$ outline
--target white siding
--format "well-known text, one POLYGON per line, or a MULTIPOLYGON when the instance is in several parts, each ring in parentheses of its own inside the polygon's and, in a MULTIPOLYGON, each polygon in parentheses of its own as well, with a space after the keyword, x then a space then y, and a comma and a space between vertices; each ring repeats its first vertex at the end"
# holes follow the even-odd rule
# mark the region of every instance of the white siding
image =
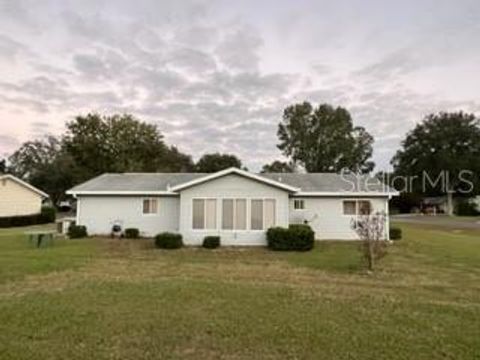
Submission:
POLYGON ((0 179, 0 217, 37 214, 40 213, 41 209, 42 198, 39 194, 24 186, 8 178, 0 179))
POLYGON ((201 245, 205 235, 220 235, 222 245, 266 245, 265 230, 255 231, 250 230, 250 199, 263 199, 267 198, 276 200, 276 226, 288 226, 288 192, 238 175, 226 175, 226 176, 183 190, 180 195, 180 232, 183 234, 184 242, 191 245, 201 245), (222 210, 221 201, 224 198, 236 198, 247 199, 247 230, 222 230, 221 227, 222 222, 221 217, 222 210), (195 198, 217 198, 217 230, 192 230, 192 200, 195 198))
MULTIPOLYGON (((343 215, 343 200, 355 200, 355 199, 339 197, 307 197, 301 198, 305 200, 305 210, 294 210, 294 199, 300 199, 299 197, 290 199, 289 207, 290 215, 290 223, 301 223, 305 220, 309 221, 309 224, 315 232, 316 239, 347 240, 358 239, 357 235, 351 226, 354 216, 343 215)), ((370 200, 372 204, 372 212, 381 212, 386 211, 386 206, 388 205, 388 201, 386 197, 381 198, 378 197, 374 198, 361 198, 361 200, 370 200)))
POLYGON ((78 196, 77 213, 77 218, 79 225, 85 225, 89 234, 109 234, 114 223, 118 221, 122 224, 123 229, 131 227, 138 228, 143 236, 153 236, 164 231, 178 232, 179 228, 179 197, 154 197, 150 196, 146 197, 128 196, 78 196), (158 198, 158 214, 143 214, 143 198, 158 198))

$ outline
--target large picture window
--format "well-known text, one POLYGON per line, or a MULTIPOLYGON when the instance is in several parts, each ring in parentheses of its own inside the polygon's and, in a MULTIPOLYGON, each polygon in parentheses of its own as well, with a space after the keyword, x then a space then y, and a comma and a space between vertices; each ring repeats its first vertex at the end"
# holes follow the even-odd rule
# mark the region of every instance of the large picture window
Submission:
POLYGON ((193 199, 192 208, 192 229, 216 229, 216 199, 193 199))

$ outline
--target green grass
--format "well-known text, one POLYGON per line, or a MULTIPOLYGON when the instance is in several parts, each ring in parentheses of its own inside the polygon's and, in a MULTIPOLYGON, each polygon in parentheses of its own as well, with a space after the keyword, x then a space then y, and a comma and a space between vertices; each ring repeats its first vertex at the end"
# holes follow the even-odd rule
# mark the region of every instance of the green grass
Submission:
POLYGON ((0 233, 0 359, 7 359, 205 359, 477 359, 480 355, 480 232, 443 230, 413 225, 401 225, 405 238, 389 248, 389 253, 378 265, 378 270, 372 274, 365 272, 356 243, 326 242, 319 244, 312 252, 300 253, 271 252, 265 249, 223 249, 213 250, 194 248, 168 251, 153 249, 151 241, 94 239, 82 240, 58 240, 52 248, 37 249, 29 248, 18 230, 0 233))

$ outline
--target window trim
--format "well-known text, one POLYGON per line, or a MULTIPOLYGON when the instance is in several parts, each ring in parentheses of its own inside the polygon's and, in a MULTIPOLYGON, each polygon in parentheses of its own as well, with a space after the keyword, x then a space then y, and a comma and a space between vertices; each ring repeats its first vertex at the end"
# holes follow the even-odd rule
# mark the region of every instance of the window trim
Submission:
MULTIPOLYGON (((240 197, 242 196, 235 197, 227 196, 213 197, 191 197, 191 208, 190 231, 197 232, 201 232, 216 231, 217 233, 222 232, 230 233, 235 232, 243 233, 248 232, 264 232, 269 229, 265 229, 265 200, 275 200, 275 211, 274 226, 278 226, 278 219, 279 213, 278 204, 279 202, 277 197, 240 197), (206 200, 208 199, 212 199, 217 201, 216 210, 216 229, 193 229, 193 200, 206 200), (222 229, 223 215, 223 200, 225 199, 234 200, 234 228, 236 221, 236 212, 235 199, 246 200, 246 229, 222 229), (263 229, 251 229, 251 200, 262 200, 263 222, 263 229)), ((206 202, 204 202, 204 206, 206 206, 206 202)), ((204 220, 206 222, 206 215, 204 220)))
MULTIPOLYGON (((141 205, 141 212, 142 216, 158 216, 160 207, 159 204, 160 203, 159 198, 153 197, 144 197, 146 198, 142 198, 141 205), (147 201, 152 202, 150 201, 155 200, 157 204, 156 212, 151 212, 145 213, 144 210, 144 202, 147 201)), ((150 204, 149 206, 151 206, 150 204)))
POLYGON ((194 197, 192 198, 191 199, 191 207, 190 230, 193 231, 197 232, 214 231, 218 231, 219 229, 218 218, 218 202, 219 198, 213 197, 194 197), (194 200, 203 200, 204 216, 203 223, 203 227, 202 229, 198 229, 193 227, 193 206, 194 200), (215 227, 213 228, 208 228, 206 227, 207 219, 207 200, 215 200, 215 227))
POLYGON ((371 199, 365 198, 343 198, 341 202, 342 206, 342 210, 341 208, 343 218, 344 217, 354 217, 365 216, 366 214, 364 215, 360 214, 359 209, 359 202, 364 201, 368 201, 370 204, 370 216, 373 212, 374 208, 371 199), (355 202, 355 214, 345 214, 344 211, 344 202, 347 201, 351 201, 355 202))
POLYGON ((305 201, 305 199, 293 199, 294 201, 293 206, 293 210, 296 211, 302 211, 306 210, 305 201), (296 203, 297 201, 302 203, 302 207, 300 208, 296 208, 296 203))
POLYGON ((265 200, 274 200, 275 202, 275 208, 274 206, 275 212, 273 228, 274 227, 278 226, 278 210, 277 205, 278 203, 277 198, 273 197, 251 197, 250 199, 249 197, 250 208, 250 212, 248 217, 249 221, 249 230, 247 231, 256 232, 264 232, 269 230, 265 228, 265 200), (251 201, 254 200, 262 200, 262 229, 251 229, 251 201))

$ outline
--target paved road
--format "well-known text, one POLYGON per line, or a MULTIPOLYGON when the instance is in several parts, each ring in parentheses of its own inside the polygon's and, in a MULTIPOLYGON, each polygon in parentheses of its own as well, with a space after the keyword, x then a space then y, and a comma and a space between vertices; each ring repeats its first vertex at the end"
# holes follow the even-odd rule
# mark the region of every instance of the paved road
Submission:
POLYGON ((427 215, 392 215, 391 220, 396 222, 415 223, 420 224, 441 226, 445 227, 461 229, 480 229, 480 217, 452 217, 445 215, 439 215, 435 216, 427 215))

